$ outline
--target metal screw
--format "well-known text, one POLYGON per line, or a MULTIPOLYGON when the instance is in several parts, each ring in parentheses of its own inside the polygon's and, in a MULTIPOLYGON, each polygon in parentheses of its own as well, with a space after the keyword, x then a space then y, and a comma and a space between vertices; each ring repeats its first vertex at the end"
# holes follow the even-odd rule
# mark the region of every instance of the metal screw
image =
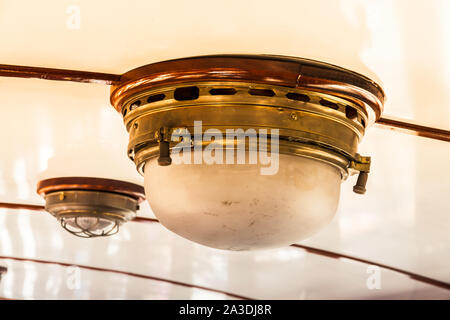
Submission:
POLYGON ((297 120, 298 118, 297 114, 294 112, 293 111, 290 115, 290 118, 293 120, 297 120))
POLYGON ((365 194, 366 190, 366 188, 365 188, 368 178, 368 172, 360 171, 357 181, 354 187, 353 186, 353 191, 358 194, 365 194))

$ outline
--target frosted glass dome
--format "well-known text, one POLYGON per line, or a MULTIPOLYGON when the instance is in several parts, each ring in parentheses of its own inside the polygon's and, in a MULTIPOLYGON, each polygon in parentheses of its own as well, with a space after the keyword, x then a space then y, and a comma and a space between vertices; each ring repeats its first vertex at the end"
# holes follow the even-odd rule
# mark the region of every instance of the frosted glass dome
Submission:
POLYGON ((206 246, 229 250, 250 250, 286 246, 311 236, 324 226, 329 223, 335 214, 339 200, 341 175, 338 169, 324 162, 299 156, 279 155, 279 171, 273 175, 260 175, 261 164, 173 164, 169 166, 159 166, 156 159, 149 160, 145 166, 145 189, 148 201, 155 215, 166 228, 187 239, 206 246))

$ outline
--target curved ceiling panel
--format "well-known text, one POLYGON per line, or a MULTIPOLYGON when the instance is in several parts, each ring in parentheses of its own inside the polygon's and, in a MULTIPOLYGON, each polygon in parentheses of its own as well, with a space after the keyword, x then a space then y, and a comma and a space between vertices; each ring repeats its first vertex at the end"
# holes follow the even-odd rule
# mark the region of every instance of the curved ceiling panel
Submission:
MULTIPOLYGON (((207 248, 187 241, 167 231, 157 223, 128 223, 117 236, 103 239, 82 239, 74 237, 61 229, 55 219, 44 213, 32 213, 22 210, 2 212, 0 226, 8 232, 2 233, 0 259, 20 258, 122 271, 219 290, 234 295, 258 299, 345 299, 357 296, 364 299, 385 298, 431 298, 444 299, 449 298, 449 291, 445 289, 420 282, 402 274, 374 266, 345 259, 336 259, 309 253, 301 249, 292 247, 263 251, 237 253, 207 248), (371 278, 376 272, 380 279, 380 289, 374 289, 371 278)), ((16 296, 4 293, 6 298, 23 298, 20 293, 16 296)), ((9 286, 22 286, 20 281, 9 286)), ((40 298, 36 292, 35 298, 40 298)), ((1 287, 5 291, 3 282, 1 287)), ((37 292, 43 288, 36 288, 37 292)))

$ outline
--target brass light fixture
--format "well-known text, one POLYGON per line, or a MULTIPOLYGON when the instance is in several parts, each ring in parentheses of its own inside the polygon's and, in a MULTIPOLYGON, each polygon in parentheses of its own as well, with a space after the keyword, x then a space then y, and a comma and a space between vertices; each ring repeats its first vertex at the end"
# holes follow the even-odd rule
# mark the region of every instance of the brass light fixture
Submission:
POLYGON ((352 174, 359 173, 354 191, 363 195, 370 168, 370 158, 357 154, 357 147, 367 128, 379 118, 383 110, 384 92, 378 84, 362 75, 333 65, 305 59, 264 55, 218 55, 194 57, 150 64, 125 73, 111 88, 111 103, 122 115, 129 134, 128 155, 145 179, 145 187, 150 205, 162 224, 181 236, 211 247, 233 250, 247 250, 287 245, 312 235, 329 222, 335 213, 339 198, 340 183, 352 174), (279 171, 273 175, 261 175, 259 170, 264 165, 234 164, 209 163, 195 162, 197 155, 210 149, 213 135, 215 148, 219 145, 224 151, 244 149, 249 153, 270 152, 279 156, 279 171), (182 155, 189 149, 194 153, 184 159, 194 159, 194 164, 174 163, 173 154, 182 155), (218 139, 217 132, 238 131, 245 134, 218 139), (254 134, 259 131, 276 133, 265 140, 254 134))
POLYGON ((37 191, 45 200, 45 209, 60 221, 61 226, 69 232, 77 236, 86 238, 115 235, 119 230, 120 225, 136 217, 136 212, 139 208, 139 203, 145 199, 143 187, 127 182, 109 179, 82 177, 63 177, 43 180, 38 183, 37 191))

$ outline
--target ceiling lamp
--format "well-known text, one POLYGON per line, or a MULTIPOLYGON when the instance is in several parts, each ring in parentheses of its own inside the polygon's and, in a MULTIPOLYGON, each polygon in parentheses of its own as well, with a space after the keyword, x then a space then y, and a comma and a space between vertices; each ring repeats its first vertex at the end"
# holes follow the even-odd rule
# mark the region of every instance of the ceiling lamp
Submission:
POLYGON ((126 72, 111 90, 111 103, 122 115, 129 134, 128 155, 144 178, 147 198, 154 213, 163 225, 180 236, 210 247, 232 250, 246 250, 284 246, 309 237, 328 224, 335 214, 339 199, 341 181, 346 179, 349 174, 360 173, 353 191, 364 194, 371 159, 357 154, 357 147, 367 128, 379 118, 383 107, 384 94, 379 85, 364 76, 336 66, 305 59, 277 56, 257 55, 220 55, 187 58, 151 64, 126 72))
POLYGON ((117 233, 121 224, 136 217, 136 212, 139 208, 139 203, 145 199, 143 187, 132 183, 121 181, 108 179, 84 177, 63 177, 43 180, 38 183, 37 191, 45 200, 45 209, 56 218, 64 229, 77 236, 87 238, 113 235, 117 233))

